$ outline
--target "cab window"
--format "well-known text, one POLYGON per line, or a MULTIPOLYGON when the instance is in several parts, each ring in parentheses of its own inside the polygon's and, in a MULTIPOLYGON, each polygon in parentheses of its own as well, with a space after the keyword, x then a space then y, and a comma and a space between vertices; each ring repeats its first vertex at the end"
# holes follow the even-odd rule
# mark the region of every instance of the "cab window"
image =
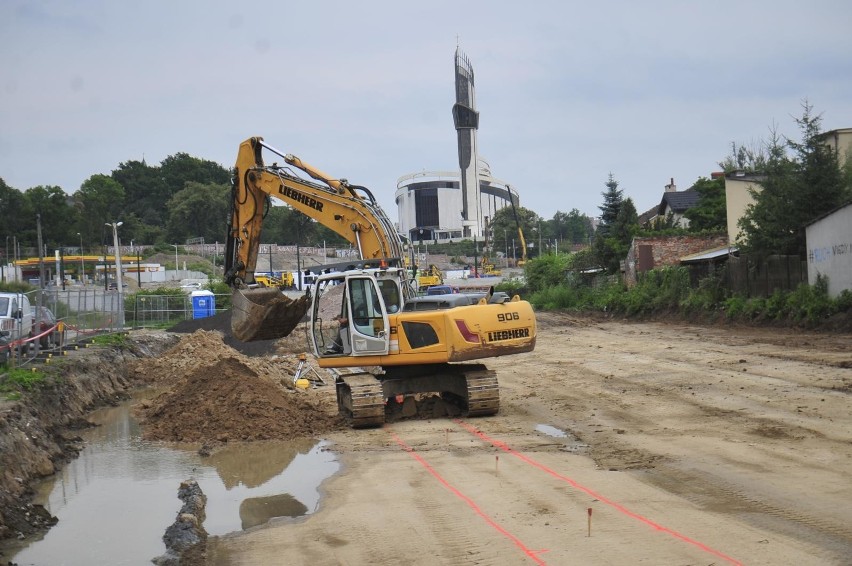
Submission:
POLYGON ((396 282, 392 280, 381 280, 378 283, 381 294, 389 314, 397 313, 400 309, 400 300, 399 291, 396 282))

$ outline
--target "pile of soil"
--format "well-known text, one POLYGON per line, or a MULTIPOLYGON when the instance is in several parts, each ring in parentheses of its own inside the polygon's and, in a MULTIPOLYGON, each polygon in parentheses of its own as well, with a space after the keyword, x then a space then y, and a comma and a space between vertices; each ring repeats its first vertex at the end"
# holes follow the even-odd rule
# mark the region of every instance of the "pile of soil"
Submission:
POLYGON ((132 364, 131 370, 136 374, 135 378, 155 385, 169 386, 177 382, 183 377, 193 372, 200 367, 209 367, 223 359, 235 359, 246 365, 259 375, 288 387, 292 387, 292 378, 298 366, 298 353, 303 353, 305 349, 299 349, 293 354, 250 356, 239 352, 225 342, 226 338, 218 331, 197 330, 191 334, 182 336, 177 344, 157 357, 140 360, 132 364))
POLYGON ((184 442, 217 442, 267 440, 319 435, 338 428, 341 424, 336 416, 329 414, 321 404, 296 391, 290 391, 260 376, 244 363, 234 358, 222 358, 210 366, 199 367, 182 379, 169 391, 161 395, 148 405, 142 407, 144 438, 148 439, 184 442))
POLYGON ((224 343, 222 333, 200 330, 182 338, 178 344, 157 358, 138 363, 135 372, 154 384, 170 388, 152 401, 143 401, 136 409, 142 421, 144 439, 202 443, 282 439, 320 435, 344 426, 329 396, 295 389, 291 381, 299 362, 295 355, 254 358, 243 355, 224 343))

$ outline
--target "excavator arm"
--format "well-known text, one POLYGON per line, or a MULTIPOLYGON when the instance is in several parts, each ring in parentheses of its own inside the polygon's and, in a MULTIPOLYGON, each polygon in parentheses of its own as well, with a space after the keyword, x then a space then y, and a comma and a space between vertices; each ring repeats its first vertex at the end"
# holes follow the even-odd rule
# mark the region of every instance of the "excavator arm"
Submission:
POLYGON ((393 225, 367 188, 349 184, 347 180, 333 178, 295 156, 282 153, 264 142, 262 137, 252 137, 240 145, 233 177, 229 226, 226 243, 225 280, 234 290, 232 317, 232 331, 237 338, 244 341, 278 338, 288 335, 309 309, 309 297, 303 297, 294 302, 275 289, 253 289, 263 219, 271 199, 279 200, 338 233, 352 244, 360 259, 386 263, 390 266, 400 265, 403 254, 402 244, 393 225), (263 157, 264 150, 281 158, 284 164, 265 165, 263 157), (307 180, 297 174, 298 169, 319 182, 307 180))

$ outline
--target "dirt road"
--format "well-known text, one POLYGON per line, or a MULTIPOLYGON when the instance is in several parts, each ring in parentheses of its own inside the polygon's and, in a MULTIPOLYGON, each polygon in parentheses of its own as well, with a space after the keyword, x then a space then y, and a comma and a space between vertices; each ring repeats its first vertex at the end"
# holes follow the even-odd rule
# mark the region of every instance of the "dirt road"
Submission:
POLYGON ((808 334, 785 330, 708 328, 657 323, 592 322, 563 315, 543 314, 536 352, 489 361, 501 379, 502 407, 495 417, 466 420, 403 421, 374 430, 335 432, 330 438, 345 467, 326 484, 320 510, 303 520, 274 522, 262 528, 209 541, 209 564, 229 564, 429 564, 852 564, 852 356, 850 336, 808 334))

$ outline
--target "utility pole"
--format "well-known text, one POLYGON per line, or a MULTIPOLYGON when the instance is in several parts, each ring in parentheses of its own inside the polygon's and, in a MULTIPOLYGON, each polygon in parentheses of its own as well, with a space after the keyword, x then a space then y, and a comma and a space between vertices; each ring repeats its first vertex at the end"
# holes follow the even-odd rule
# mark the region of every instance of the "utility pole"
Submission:
POLYGON ((112 226, 113 230, 115 266, 116 272, 115 276, 118 295, 118 317, 117 325, 119 330, 123 330, 124 326, 123 282, 120 246, 117 230, 124 222, 115 222, 113 223, 104 223, 108 226, 112 226))
POLYGON ((474 277, 477 278, 479 277, 478 270, 478 261, 477 257, 478 251, 478 247, 477 242, 476 235, 474 235, 474 262, 474 277))
MULTIPOLYGON (((37 214, 37 238, 39 254, 39 278, 40 280, 39 287, 42 291, 45 287, 45 270, 43 248, 43 243, 40 214, 37 214)), ((42 293, 39 293, 39 302, 38 306, 41 306, 42 293)))
POLYGON ((83 241, 82 236, 80 232, 76 233, 80 238, 80 270, 79 279, 81 284, 85 285, 85 274, 83 254, 83 241))
POLYGON ((539 243, 538 256, 541 257, 542 253, 542 238, 541 223, 539 219, 538 225, 539 239, 539 243))

